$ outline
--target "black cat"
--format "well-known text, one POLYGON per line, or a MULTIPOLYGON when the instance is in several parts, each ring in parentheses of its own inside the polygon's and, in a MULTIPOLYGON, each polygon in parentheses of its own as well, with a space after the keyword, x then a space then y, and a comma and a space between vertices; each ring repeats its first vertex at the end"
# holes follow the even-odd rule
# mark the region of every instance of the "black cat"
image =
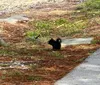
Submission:
POLYGON ((48 42, 48 44, 52 45, 54 51, 55 50, 60 50, 61 48, 61 44, 62 40, 59 38, 58 37, 55 41, 52 37, 48 42))

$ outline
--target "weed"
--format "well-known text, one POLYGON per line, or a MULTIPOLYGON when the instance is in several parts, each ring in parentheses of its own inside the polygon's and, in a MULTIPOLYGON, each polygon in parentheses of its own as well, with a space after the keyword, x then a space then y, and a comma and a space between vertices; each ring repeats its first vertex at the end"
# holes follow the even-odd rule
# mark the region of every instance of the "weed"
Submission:
POLYGON ((35 35, 40 34, 42 36, 40 37, 49 36, 52 30, 51 27, 52 29, 52 22, 48 20, 47 21, 43 20, 35 20, 37 21, 32 21, 29 23, 33 22, 35 23, 31 25, 34 25, 31 27, 35 28, 34 33, 32 33, 32 36, 35 32, 35 35))
POLYGON ((95 44, 100 44, 100 40, 94 40, 90 43, 95 44))
POLYGON ((4 76, 3 74, 0 78, 0 79, 5 80, 6 78, 5 74, 4 76))
POLYGON ((42 79, 42 77, 40 76, 29 76, 28 75, 27 80, 32 81, 38 81, 42 79))
POLYGON ((23 75, 23 73, 18 70, 13 70, 9 72, 8 71, 6 75, 12 77, 19 77, 23 75))
POLYGON ((80 59, 73 62, 77 62, 76 63, 84 61, 86 58, 84 57, 80 59))
POLYGON ((34 37, 38 35, 38 32, 31 31, 27 31, 26 34, 26 36, 30 37, 34 37))
POLYGON ((0 64, 1 67, 8 67, 10 65, 8 64, 0 64))
POLYGON ((96 1, 92 0, 88 0, 78 6, 77 9, 78 10, 84 11, 88 11, 99 10, 100 8, 100 0, 94 0, 96 1))
POLYGON ((62 27, 61 26, 57 32, 59 35, 66 36, 78 33, 82 31, 82 28, 83 30, 86 26, 87 28, 87 22, 86 22, 82 20, 78 20, 80 21, 76 21, 65 23, 62 27))
POLYGON ((53 56, 57 58, 64 58, 64 55, 57 51, 54 51, 48 54, 51 56, 53 56))
POLYGON ((1 49, 3 50, 0 50, 0 55, 5 55, 3 56, 8 55, 17 55, 17 53, 13 51, 5 50, 1 49))
POLYGON ((55 26, 56 25, 61 25, 69 22, 65 19, 63 18, 61 18, 54 21, 55 26))
POLYGON ((30 64, 30 68, 33 69, 35 69, 39 66, 36 64, 30 64))
POLYGON ((35 21, 35 25, 32 27, 35 27, 35 31, 34 29, 35 34, 33 33, 26 33, 31 36, 39 34, 41 34, 41 37, 47 37, 51 35, 55 35, 66 36, 80 32, 81 32, 81 30, 85 28, 86 26, 87 28, 87 21, 85 20, 79 20, 81 19, 77 20, 69 21, 69 20, 62 18, 54 20, 48 21, 50 20, 45 21, 41 20, 42 21, 38 20, 40 21, 35 21))
POLYGON ((51 25, 49 21, 44 21, 40 20, 42 21, 37 21, 35 25, 37 29, 43 29, 47 30, 50 29, 51 25))
POLYGON ((26 36, 28 41, 31 41, 35 43, 36 39, 38 39, 40 37, 40 33, 39 35, 40 31, 39 33, 36 29, 35 31, 28 31, 26 32, 26 36))
POLYGON ((92 50, 87 53, 90 55, 91 55, 96 51, 92 50))

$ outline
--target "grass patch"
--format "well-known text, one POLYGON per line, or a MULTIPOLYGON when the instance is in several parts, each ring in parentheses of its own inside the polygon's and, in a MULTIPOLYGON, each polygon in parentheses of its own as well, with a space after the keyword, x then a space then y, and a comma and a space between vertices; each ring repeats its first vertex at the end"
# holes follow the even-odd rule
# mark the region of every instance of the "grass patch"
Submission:
POLYGON ((32 81, 38 81, 42 79, 42 77, 40 76, 29 76, 28 75, 27 80, 32 81))
POLYGON ((26 34, 27 37, 32 38, 30 37, 35 37, 39 35, 38 32, 31 31, 27 31, 26 34))
POLYGON ((43 79, 43 77, 35 75, 36 76, 32 75, 29 74, 28 76, 26 72, 24 73, 25 72, 18 70, 14 69, 12 70, 7 70, 5 74, 3 74, 0 78, 3 80, 7 80, 8 78, 10 82, 10 80, 23 81, 38 81, 43 79))
POLYGON ((49 53, 50 56, 54 56, 56 58, 60 58, 58 59, 63 58, 64 58, 64 55, 57 51, 54 51, 49 53))
POLYGON ((100 0, 87 0, 83 3, 79 4, 79 5, 76 9, 81 11, 82 12, 86 12, 95 11, 99 11, 100 13, 99 8, 100 10, 100 0))
POLYGON ((30 68, 34 70, 34 69, 38 68, 38 64, 30 64, 30 66, 29 64, 30 68))
POLYGON ((11 56, 16 55, 17 55, 17 53, 12 51, 1 49, 0 51, 0 55, 4 55, 2 56, 9 55, 13 55, 11 56))
POLYGON ((61 19, 56 19, 54 22, 54 24, 59 26, 60 25, 65 24, 69 23, 67 22, 69 21, 63 18, 59 18, 61 19))
POLYGON ((13 70, 8 72, 7 71, 6 75, 12 77, 17 77, 15 76, 19 77, 24 75, 23 74, 21 71, 17 70, 13 70))
POLYGON ((98 39, 99 40, 94 40, 90 43, 95 44, 100 44, 100 40, 98 39))
POLYGON ((6 78, 5 74, 4 76, 3 74, 1 77, 0 75, 0 79, 5 80, 6 78))
POLYGON ((69 34, 69 36, 73 34, 75 34, 81 32, 86 26, 87 28, 87 21, 85 20, 76 20, 78 21, 74 20, 70 21, 68 19, 62 18, 58 18, 60 19, 50 20, 45 20, 47 21, 43 20, 33 21, 30 23, 35 23, 30 26, 33 28, 34 32, 31 33, 31 32, 26 33, 28 34, 28 37, 39 34, 42 36, 40 37, 49 37, 53 35, 54 36, 68 36, 69 34))
POLYGON ((0 64, 1 67, 8 67, 10 65, 6 64, 0 64))
POLYGON ((79 5, 77 8, 78 10, 82 9, 80 10, 85 10, 89 11, 94 10, 99 10, 100 8, 100 0, 94 0, 96 1, 92 0, 86 0, 86 1, 79 5))

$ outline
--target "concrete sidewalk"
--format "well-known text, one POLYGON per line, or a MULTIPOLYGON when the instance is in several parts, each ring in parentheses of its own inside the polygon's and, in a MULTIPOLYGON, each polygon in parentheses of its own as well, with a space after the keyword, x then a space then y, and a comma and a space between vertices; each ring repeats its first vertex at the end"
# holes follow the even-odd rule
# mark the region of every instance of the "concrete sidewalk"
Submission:
POLYGON ((100 85, 100 49, 99 49, 90 56, 81 64, 78 66, 72 71, 63 78, 57 81, 57 83, 56 81, 54 85, 100 85))

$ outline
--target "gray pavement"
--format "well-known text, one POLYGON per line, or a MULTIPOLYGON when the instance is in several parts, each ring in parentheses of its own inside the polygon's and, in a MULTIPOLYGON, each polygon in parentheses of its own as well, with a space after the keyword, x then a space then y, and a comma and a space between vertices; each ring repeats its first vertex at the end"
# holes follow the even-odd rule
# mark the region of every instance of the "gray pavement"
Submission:
POLYGON ((0 19, 0 22, 6 22, 12 24, 16 24, 19 20, 19 22, 24 21, 29 21, 29 18, 27 16, 23 15, 15 15, 13 16, 12 16, 5 18, 0 19))
POLYGON ((61 42, 62 47, 65 47, 69 45, 73 45, 84 44, 90 44, 93 39, 93 37, 90 37, 86 38, 78 38, 66 39, 62 40, 62 44, 61 42))
POLYGON ((68 74, 64 77, 56 82, 55 83, 54 85, 100 85, 100 49, 99 49, 95 52, 84 61, 83 63, 78 66, 68 74))

